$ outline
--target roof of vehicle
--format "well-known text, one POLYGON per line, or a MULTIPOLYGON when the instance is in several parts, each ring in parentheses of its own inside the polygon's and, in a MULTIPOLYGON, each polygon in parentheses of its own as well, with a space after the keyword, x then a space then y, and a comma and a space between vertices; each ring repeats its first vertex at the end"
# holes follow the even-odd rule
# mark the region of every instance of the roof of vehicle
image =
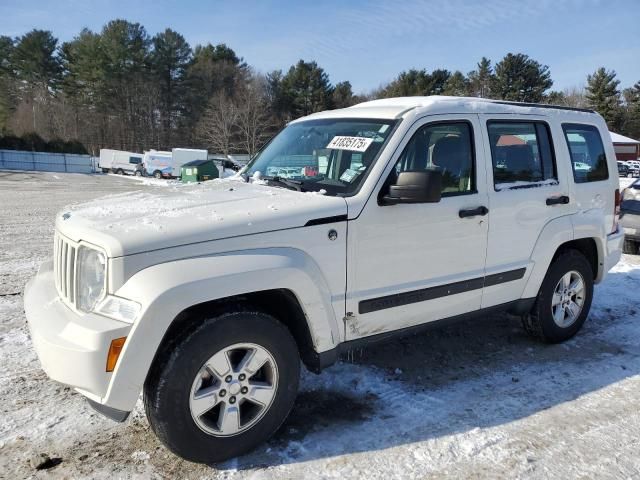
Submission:
POLYGON ((486 113, 498 114, 503 113, 536 114, 548 115, 552 113, 576 113, 584 115, 595 115, 595 112, 591 110, 552 105, 503 101, 472 97, 430 96, 417 96, 413 97, 401 97, 381 99, 365 102, 346 108, 315 113, 302 118, 306 120, 310 119, 331 118, 363 118, 396 119, 410 111, 415 110, 425 114, 486 113))

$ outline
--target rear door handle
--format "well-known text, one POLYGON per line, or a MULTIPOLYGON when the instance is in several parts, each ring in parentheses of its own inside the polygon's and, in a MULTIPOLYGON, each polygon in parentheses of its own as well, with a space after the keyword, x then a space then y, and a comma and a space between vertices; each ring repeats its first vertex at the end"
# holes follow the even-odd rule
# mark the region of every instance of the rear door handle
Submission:
POLYGON ((483 216, 488 214, 489 210, 486 206, 481 206, 473 209, 463 209, 459 211, 459 216, 460 218, 464 218, 478 216, 483 216))
POLYGON ((552 205, 565 204, 569 204, 570 202, 570 198, 565 195, 561 195, 563 196, 554 197, 550 197, 546 199, 546 205, 550 206, 552 205))

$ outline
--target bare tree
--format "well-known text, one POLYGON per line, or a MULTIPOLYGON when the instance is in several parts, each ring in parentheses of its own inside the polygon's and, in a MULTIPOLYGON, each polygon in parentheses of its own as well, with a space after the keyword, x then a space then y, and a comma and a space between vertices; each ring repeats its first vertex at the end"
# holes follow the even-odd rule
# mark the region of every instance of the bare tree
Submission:
POLYGON ((252 157, 269 138, 273 132, 275 125, 269 111, 266 92, 266 82, 264 78, 260 77, 253 77, 240 91, 237 97, 237 125, 239 142, 243 149, 252 157))
POLYGON ((239 112, 237 106, 227 94, 223 92, 219 92, 212 97, 201 117, 196 128, 196 133, 199 140, 210 150, 227 155, 236 148, 236 140, 239 112))

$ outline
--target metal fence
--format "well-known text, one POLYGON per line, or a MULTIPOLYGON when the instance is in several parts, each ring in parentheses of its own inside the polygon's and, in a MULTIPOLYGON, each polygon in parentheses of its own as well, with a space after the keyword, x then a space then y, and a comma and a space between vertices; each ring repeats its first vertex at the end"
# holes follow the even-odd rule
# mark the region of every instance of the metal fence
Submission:
POLYGON ((78 173, 92 173, 97 171, 98 159, 87 155, 37 152, 6 150, 0 150, 0 169, 44 171, 78 173))

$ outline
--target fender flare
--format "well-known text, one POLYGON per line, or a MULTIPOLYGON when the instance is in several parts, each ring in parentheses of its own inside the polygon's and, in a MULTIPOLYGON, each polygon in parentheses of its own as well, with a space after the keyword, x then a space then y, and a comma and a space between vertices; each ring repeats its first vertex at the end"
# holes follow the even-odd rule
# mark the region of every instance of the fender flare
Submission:
POLYGON ((532 298, 536 297, 553 258, 557 250, 561 245, 574 239, 573 228, 573 224, 570 216, 562 216, 549 221, 544 227, 540 233, 536 242, 532 253, 530 257, 532 269, 522 295, 522 298, 532 298))
POLYGON ((607 237, 602 227, 595 227, 600 224, 592 219, 585 218, 581 221, 573 215, 556 218, 546 224, 539 236, 530 259, 533 267, 521 298, 533 298, 537 296, 540 287, 556 252, 561 245, 574 240, 589 239, 594 240, 597 250, 597 273, 594 279, 595 284, 601 282, 606 273, 604 268, 605 248, 602 239, 607 237))
POLYGON ((290 248, 271 248, 267 249, 248 250, 173 261, 149 267, 135 274, 114 294, 137 302, 144 307, 132 328, 119 358, 103 403, 120 410, 131 411, 136 403, 153 360, 167 330, 179 313, 192 306, 209 301, 265 290, 286 289, 294 293, 304 311, 313 345, 318 353, 334 348, 340 340, 339 324, 332 305, 333 298, 326 281, 316 263, 302 250, 290 248))

